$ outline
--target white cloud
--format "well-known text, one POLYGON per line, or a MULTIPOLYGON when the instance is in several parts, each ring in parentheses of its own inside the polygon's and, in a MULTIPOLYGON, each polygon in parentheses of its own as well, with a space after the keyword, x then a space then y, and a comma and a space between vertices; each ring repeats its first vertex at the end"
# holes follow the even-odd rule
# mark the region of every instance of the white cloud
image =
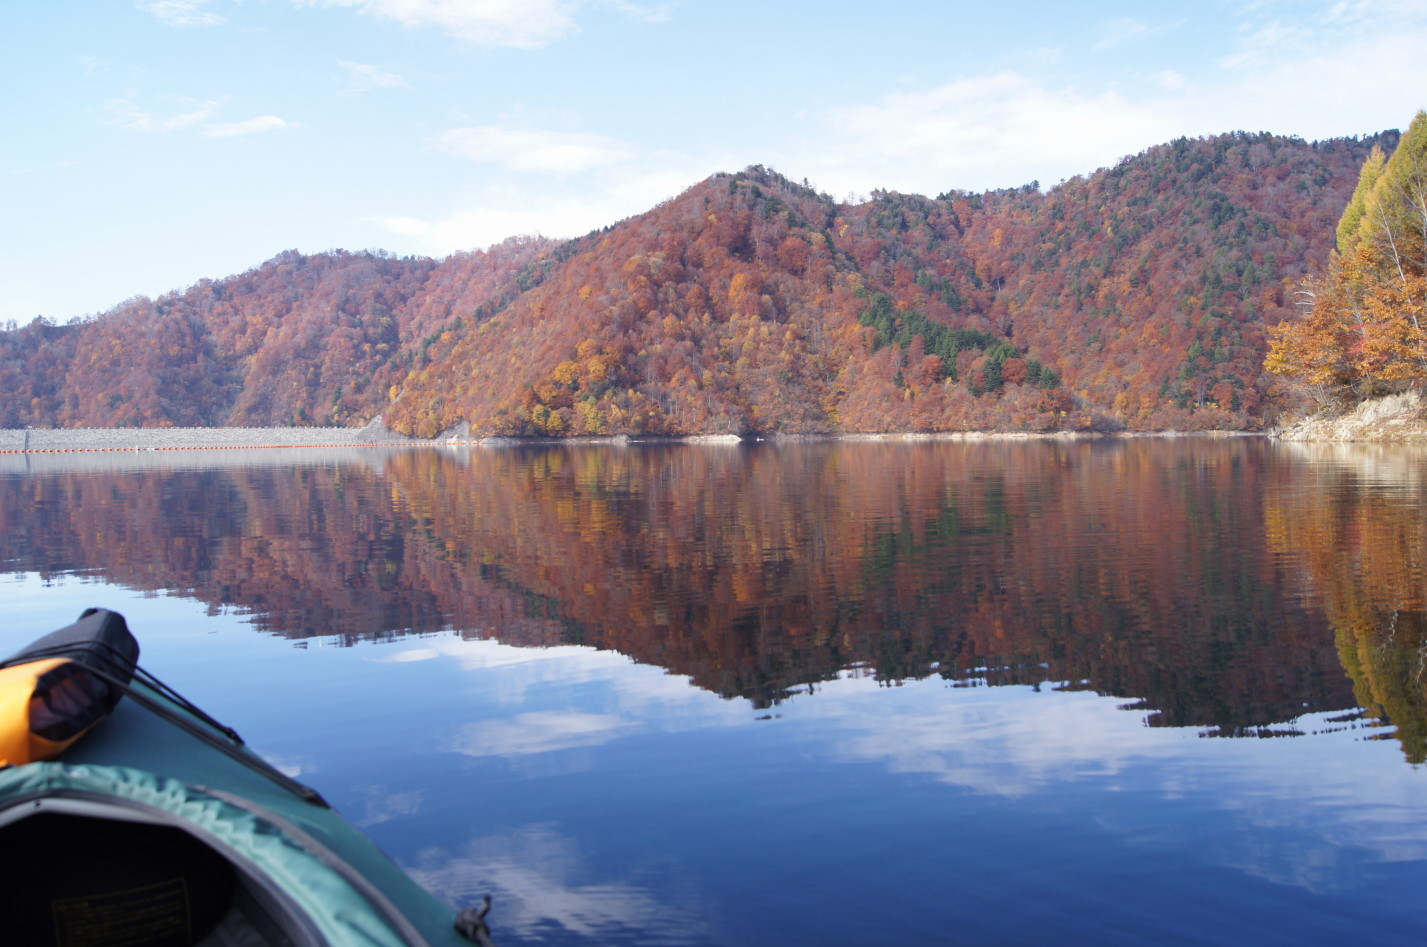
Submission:
MULTIPOLYGON (((1361 62, 1371 60, 1374 69, 1391 64, 1370 53, 1370 60, 1354 60, 1353 48, 1406 36, 1421 36, 1427 25, 1427 8, 1418 0, 1346 0, 1331 4, 1296 4, 1286 18, 1279 16, 1280 4, 1249 4, 1240 11, 1235 49, 1218 61, 1223 69, 1275 71, 1303 63, 1339 57, 1361 82, 1361 62)), ((1416 54, 1409 55, 1405 64, 1417 71, 1416 85, 1420 85, 1420 47, 1416 54)), ((1375 72, 1371 80, 1375 88, 1382 89, 1382 82, 1375 72)), ((1309 86, 1326 85, 1326 77, 1309 86)), ((1341 66, 1332 71, 1343 73, 1341 66)))
MULTIPOLYGON (((581 664, 590 669, 600 668, 612 673, 618 668, 626 668, 633 664, 632 660, 615 651, 598 651, 578 646, 520 647, 505 645, 494 639, 464 638, 453 635, 428 638, 423 646, 404 649, 377 659, 382 663, 398 663, 419 662, 444 658, 455 660, 464 671, 478 671, 544 664, 581 664)), ((569 667, 563 667, 559 673, 569 674, 569 667)))
POLYGON ((1175 28, 1183 22, 1154 26, 1128 18, 1119 18, 1102 24, 1100 32, 1102 36, 1092 49, 1096 51, 1105 51, 1141 42, 1175 28))
POLYGON ((109 123, 132 130, 149 133, 168 133, 202 125, 218 112, 221 103, 215 101, 179 100, 178 106, 181 110, 167 115, 141 108, 127 98, 109 101, 107 107, 110 115, 109 123))
MULTIPOLYGON (((1232 68, 1213 67, 1213 52, 1203 56, 1203 70, 1168 61, 1154 73, 1118 73, 1101 79, 1079 72, 1073 82, 1011 70, 957 77, 942 84, 816 110, 780 138, 767 138, 735 154, 652 153, 643 145, 602 134, 533 127, 518 118, 451 129, 434 140, 437 147, 452 155, 490 167, 492 175, 476 183, 441 216, 390 208, 363 218, 408 241, 409 251, 439 255, 493 244, 514 235, 576 236, 642 212, 714 172, 761 162, 795 178, 808 177, 830 194, 863 193, 876 186, 931 195, 952 188, 1012 187, 1039 179, 1044 185, 1101 168, 1175 137, 1264 130, 1313 139, 1363 133, 1404 125, 1424 102, 1417 61, 1427 42, 1427 17, 1404 10, 1390 30, 1370 6, 1343 7, 1329 25, 1324 3, 1297 34, 1275 24, 1281 5, 1240 8, 1238 32, 1219 52, 1254 52, 1232 68), (1361 62, 1374 62, 1377 95, 1361 96, 1361 62)), ((1119 36, 1145 33, 1124 24, 1119 36)))
POLYGON ((244 121, 232 123, 213 123, 204 126, 201 133, 204 137, 215 138, 236 137, 298 127, 297 123, 286 121, 276 116, 266 115, 244 121))
POLYGON ((235 137, 298 127, 298 123, 290 122, 276 116, 266 115, 239 122, 224 123, 212 121, 222 107, 220 102, 212 100, 202 101, 187 99, 177 100, 177 111, 165 113, 141 108, 129 99, 118 99, 107 102, 108 123, 134 131, 162 134, 193 130, 205 137, 214 138, 235 137))
MULTIPOLYGON (((926 692, 943 685, 933 680, 909 683, 905 709, 856 679, 825 684, 818 697, 786 712, 821 718, 840 731, 836 752, 846 759, 877 762, 891 772, 923 775, 979 794, 1021 799, 1054 797, 1074 785, 1096 785, 1101 791, 1153 793, 1180 800, 1184 808, 1227 812, 1232 822, 1257 829, 1313 830, 1304 840, 1321 854, 1323 862, 1286 873, 1271 847, 1245 848, 1239 840, 1269 838, 1263 831, 1219 837, 1210 856, 1251 874, 1312 888, 1321 883, 1337 851, 1350 848, 1373 852, 1383 861, 1417 860, 1427 856, 1427 828, 1404 829, 1401 815, 1421 793, 1419 775, 1391 750, 1351 732, 1321 733, 1293 740, 1216 740, 1205 746, 1194 729, 1150 728, 1141 714, 1120 709, 1124 700, 1085 692, 1033 691, 1024 687, 968 688, 939 700, 928 699, 926 692)), ((1333 729, 1324 712, 1291 723, 1304 732, 1333 729)), ((1106 811, 1107 827, 1114 829, 1114 812, 1106 811)))
POLYGON ((433 26, 458 39, 477 45, 540 48, 578 31, 574 18, 580 7, 603 6, 634 20, 647 23, 665 22, 672 18, 672 3, 641 4, 623 0, 292 0, 299 6, 346 7, 377 18, 394 21, 410 28, 433 26))
POLYGON ((533 692, 578 684, 581 690, 602 692, 605 696, 599 707, 566 708, 487 719, 458 729, 446 742, 453 751, 482 756, 505 752, 501 747, 514 747, 513 756, 529 756, 554 750, 594 745, 644 730, 675 732, 748 724, 750 707, 745 701, 721 699, 693 685, 687 677, 636 662, 621 653, 574 646, 527 648, 504 645, 494 640, 468 639, 451 636, 432 639, 377 660, 394 665, 444 659, 458 664, 474 690, 499 705, 523 707, 533 692))
POLYGON ((408 648, 397 653, 378 659, 378 663, 417 663, 439 658, 443 652, 435 648, 408 648))
POLYGON ((383 71, 372 65, 349 61, 339 61, 339 65, 348 72, 343 81, 349 92, 365 92, 379 89, 400 88, 408 87, 407 81, 400 75, 383 71))
POLYGON ((420 790, 390 792, 385 785, 367 787, 362 791, 365 798, 364 815, 355 822, 359 827, 366 828, 395 819, 407 818, 418 813, 424 802, 425 793, 420 790))
POLYGON ((575 879, 591 874, 574 841, 546 825, 532 824, 491 836, 468 839, 457 854, 434 848, 421 853, 417 864, 402 866, 423 886, 453 904, 475 904, 487 893, 500 905, 500 929, 519 939, 548 939, 552 925, 590 942, 633 941, 673 944, 704 941, 704 924, 698 917, 677 908, 659 903, 647 888, 613 879, 583 885, 575 879))
MULTIPOLYGON (((1395 0, 1387 5, 1360 3, 1299 7, 1289 21, 1278 4, 1242 6, 1231 40, 1208 70, 1189 73, 1169 68, 1133 81, 1120 74, 1097 80, 1084 72, 1066 83, 1011 70, 956 78, 941 85, 823 110, 820 130, 812 129, 795 143, 764 158, 784 173, 814 177, 831 193, 863 192, 874 186, 932 194, 952 188, 1012 187, 1037 179, 1045 183, 1093 171, 1175 137, 1262 130, 1314 139, 1360 134, 1404 126, 1427 101, 1421 74, 1421 50, 1427 47, 1427 7, 1395 0), (1373 96, 1362 95, 1362 63, 1372 63, 1373 96)), ((1169 29, 1127 20, 1107 24, 1102 44, 1106 49, 1169 29)))
POLYGON ((1172 70, 1165 70, 1154 74, 1150 77, 1163 89, 1168 92, 1177 92, 1183 90, 1187 84, 1186 78, 1179 72, 1172 70))
POLYGON ((177 27, 204 27, 220 25, 226 22, 226 18, 211 10, 211 0, 140 0, 136 4, 137 9, 151 14, 167 25, 177 27))
MULTIPOLYGON (((1134 764, 1177 757, 1184 751, 1178 744, 1193 737, 1191 732, 1147 729, 1141 717, 1118 709, 1119 701, 1087 693, 1044 692, 1036 695, 1021 687, 963 689, 954 701, 928 702, 931 709, 914 714, 857 713, 865 694, 852 697, 858 704, 833 704, 841 726, 848 731, 838 748, 850 758, 881 760, 890 772, 925 774, 979 793, 1020 798, 1066 782, 1090 778, 1113 779, 1134 764)), ((846 700, 866 685, 840 682, 825 686, 823 698, 835 691, 846 700)))
POLYGON ((509 170, 564 175, 585 171, 633 158, 634 153, 614 139, 602 135, 555 131, 499 125, 485 125, 454 129, 440 135, 436 142, 446 152, 468 160, 500 164, 509 170))
MULTIPOLYGON (((624 0, 293 0, 294 6, 347 7, 380 19, 393 21, 410 28, 433 26, 452 36, 477 45, 540 48, 577 31, 574 15, 581 6, 604 6, 636 21, 648 23, 666 22, 672 18, 671 3, 640 4, 624 0)), ((136 0, 135 7, 174 27, 207 27, 225 24, 228 19, 211 9, 217 0, 136 0)))
POLYGON ((408 241, 406 251, 440 256, 459 251, 488 247, 513 236, 538 235, 555 238, 575 237, 642 213, 671 198, 716 171, 739 168, 746 164, 712 154, 696 157, 669 151, 642 152, 605 136, 494 126, 452 130, 438 140, 438 147, 461 157, 532 175, 494 174, 479 183, 441 217, 424 217, 408 213, 374 213, 360 218, 408 241))
MULTIPOLYGON (((390 233, 402 236, 420 236, 428 233, 432 229, 432 225, 418 218, 403 216, 368 216, 360 219, 364 222, 373 223, 390 233)), ((410 658, 407 660, 421 660, 421 658, 410 658)))
POLYGON ((462 250, 488 247, 512 236, 539 235, 556 238, 575 237, 646 211, 722 167, 675 158, 665 162, 653 157, 620 166, 617 173, 593 173, 531 187, 508 181, 488 186, 467 203, 438 219, 424 219, 409 215, 369 216, 363 218, 392 234, 415 239, 418 245, 414 251, 439 256, 462 250))
POLYGON ((1313 46, 1314 32, 1306 23, 1298 22, 1287 24, 1275 20, 1260 24, 1245 32, 1235 51, 1221 58, 1218 63, 1224 69, 1241 70, 1270 67, 1281 59, 1281 51, 1286 48, 1296 48, 1305 53, 1313 46))
POLYGON ((1004 71, 992 75, 958 80, 927 91, 891 95, 874 104, 836 108, 823 115, 829 139, 812 142, 781 169, 790 174, 810 173, 835 193, 877 186, 931 193, 953 187, 977 189, 1054 179, 1088 171, 1173 136, 1178 130, 1172 119, 1151 103, 1135 101, 1116 91, 1086 93, 1074 88, 1052 88, 1016 72, 1004 71))
POLYGON ((490 720, 463 726, 449 747, 452 751, 471 756, 505 758, 546 753, 604 744, 620 736, 621 732, 634 726, 633 722, 616 715, 583 713, 574 711, 544 711, 520 714, 510 718, 490 720))
POLYGON ((1404 127, 1427 99, 1421 80, 1421 50, 1427 47, 1427 15, 1419 15, 1415 23, 1409 20, 1395 28, 1371 30, 1338 29, 1330 38, 1321 30, 1309 36, 1295 30, 1276 31, 1274 40, 1265 39, 1248 60, 1226 68, 1216 82, 1204 82, 1174 109, 1178 121, 1202 133, 1214 122, 1218 131, 1241 129, 1299 135, 1312 139, 1378 131, 1385 128, 1404 127), (1362 95, 1362 63, 1372 62, 1373 95, 1362 95))
POLYGON ((642 22, 651 23, 669 22, 672 18, 672 5, 668 3, 659 3, 647 5, 636 4, 625 0, 603 0, 603 4, 631 18, 642 22))
POLYGON ((573 32, 576 27, 571 15, 576 4, 562 0, 294 0, 300 6, 347 7, 378 18, 396 21, 406 27, 434 26, 457 38, 474 44, 526 48, 542 47, 573 32))

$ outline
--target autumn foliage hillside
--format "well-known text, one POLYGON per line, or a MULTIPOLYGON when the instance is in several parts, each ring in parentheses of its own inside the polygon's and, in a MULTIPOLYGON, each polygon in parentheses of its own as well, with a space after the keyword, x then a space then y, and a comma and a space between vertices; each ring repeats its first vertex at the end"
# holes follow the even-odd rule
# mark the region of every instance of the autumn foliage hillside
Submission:
POLYGON ((1335 224, 1372 146, 1392 150, 1397 134, 1321 143, 1238 133, 1166 144, 1042 193, 1036 186, 984 193, 952 191, 935 198, 876 191, 865 203, 841 203, 760 167, 712 177, 646 213, 569 242, 524 238, 439 261, 371 253, 282 254, 255 269, 151 300, 138 298, 74 326, 36 323, 0 334, 0 426, 361 424, 380 414, 397 430, 429 437, 466 421, 480 433, 523 435, 982 430, 1256 428, 1272 414, 1262 373, 1266 329, 1289 315, 1292 290, 1332 245, 1335 224))
POLYGON ((310 256, 290 250, 247 272, 220 280, 203 280, 184 291, 128 301, 92 321, 66 326, 47 325, 43 319, 0 335, 0 426, 54 426, 58 427, 361 424, 383 410, 391 383, 402 376, 432 331, 449 327, 460 313, 495 311, 518 294, 518 272, 553 243, 538 239, 512 240, 483 252, 453 255, 445 261, 337 251, 310 256))
MULTIPOLYGON (((1312 145, 1273 136, 1236 134, 1203 141, 1180 140, 1150 150, 1107 171, 1065 183, 1048 194, 1000 195, 972 216, 965 243, 983 280, 998 288, 988 311, 995 324, 1015 325, 1014 338, 1032 349, 1058 353, 1056 365, 1073 389, 1132 428, 1251 426, 1264 412, 1263 357, 1267 328, 1293 312, 1298 281, 1322 260, 1352 182, 1349 167, 1373 142, 1336 141, 1312 145)), ((1396 134, 1381 139, 1391 147, 1396 134)))

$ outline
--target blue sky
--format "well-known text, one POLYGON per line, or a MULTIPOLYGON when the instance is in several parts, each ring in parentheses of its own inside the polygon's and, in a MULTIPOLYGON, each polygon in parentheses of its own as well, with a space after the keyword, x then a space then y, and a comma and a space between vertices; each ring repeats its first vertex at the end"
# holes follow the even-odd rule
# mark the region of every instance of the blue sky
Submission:
POLYGON ((646 210, 709 175, 761 163, 843 199, 879 188, 917 193, 1055 183, 1176 137, 1246 129, 1322 139, 1404 127, 1427 102, 1427 4, 1420 0, 1202 0, 1198 2, 840 2, 666 0, 28 0, 9 10, 0 67, 7 89, 0 143, 0 320, 68 319, 250 268, 285 249, 376 248, 438 257, 530 232, 569 237, 646 210))

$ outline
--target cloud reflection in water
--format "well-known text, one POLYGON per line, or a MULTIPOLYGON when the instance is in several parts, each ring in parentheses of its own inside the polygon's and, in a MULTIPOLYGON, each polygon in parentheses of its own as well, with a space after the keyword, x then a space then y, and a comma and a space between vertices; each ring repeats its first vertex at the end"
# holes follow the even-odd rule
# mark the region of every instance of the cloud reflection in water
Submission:
POLYGON ((499 913, 499 930, 521 939, 539 939, 542 933, 576 935, 596 943, 611 940, 627 940, 636 935, 639 942, 677 945, 713 943, 699 912, 659 902, 644 885, 620 881, 582 882, 581 877, 591 874, 576 844, 548 824, 531 824, 467 842, 458 852, 428 848, 406 869, 423 885, 454 904, 471 904, 490 893, 499 913))

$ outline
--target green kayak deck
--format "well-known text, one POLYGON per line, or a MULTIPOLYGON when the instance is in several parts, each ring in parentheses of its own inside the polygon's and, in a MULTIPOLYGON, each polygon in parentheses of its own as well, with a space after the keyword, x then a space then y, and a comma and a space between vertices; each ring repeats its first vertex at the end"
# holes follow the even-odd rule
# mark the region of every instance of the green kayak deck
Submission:
POLYGON ((463 917, 470 938, 456 931, 456 912, 420 887, 359 831, 310 790, 283 776, 253 753, 144 680, 136 677, 111 714, 56 759, 0 769, 0 889, 6 894, 0 916, 8 943, 184 947, 240 945, 467 945, 488 936, 470 911, 463 917))

